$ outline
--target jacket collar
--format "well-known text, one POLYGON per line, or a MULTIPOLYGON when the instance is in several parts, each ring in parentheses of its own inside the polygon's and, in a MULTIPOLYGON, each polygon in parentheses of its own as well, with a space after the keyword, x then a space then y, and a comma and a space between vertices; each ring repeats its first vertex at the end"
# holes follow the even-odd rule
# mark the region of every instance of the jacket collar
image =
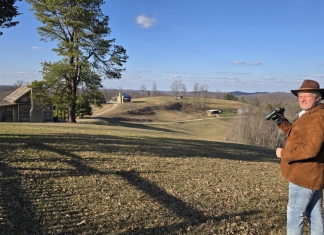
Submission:
POLYGON ((315 112, 320 109, 324 109, 324 104, 322 103, 321 103, 316 106, 307 111, 307 113, 311 113, 315 112))
POLYGON ((299 122, 299 120, 304 118, 306 116, 321 109, 324 109, 324 104, 320 103, 320 104, 310 109, 300 117, 298 118, 297 119, 295 122, 293 122, 292 126, 299 122))

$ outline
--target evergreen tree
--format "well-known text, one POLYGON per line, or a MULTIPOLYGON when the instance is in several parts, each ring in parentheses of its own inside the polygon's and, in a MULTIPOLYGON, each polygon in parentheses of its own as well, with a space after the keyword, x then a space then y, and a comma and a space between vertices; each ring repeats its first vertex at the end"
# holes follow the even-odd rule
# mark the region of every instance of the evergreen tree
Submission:
MULTIPOLYGON (((15 6, 14 5, 16 2, 16 0, 0 0, 0 28, 7 28, 12 27, 18 24, 20 22, 16 21, 12 21, 12 19, 20 14, 19 12, 18 14, 18 8, 15 6)), ((0 30, 0 36, 3 34, 0 30)))
POLYGON ((238 99, 238 98, 234 96, 234 95, 230 93, 226 93, 224 97, 225 100, 230 100, 237 101, 238 99))
POLYGON ((78 99, 82 98, 92 102, 97 100, 100 95, 99 89, 102 87, 102 78, 115 79, 120 79, 123 71, 126 70, 122 66, 126 61, 128 57, 125 50, 122 46, 114 45, 115 39, 106 39, 110 34, 110 29, 108 26, 109 17, 102 14, 101 6, 105 3, 101 0, 25 0, 32 5, 36 18, 44 25, 37 28, 42 41, 50 40, 58 42, 57 47, 53 49, 62 59, 57 62, 44 62, 42 72, 46 88, 50 89, 52 93, 52 98, 57 101, 59 99, 67 105, 69 116, 69 122, 76 122, 76 107, 78 99))

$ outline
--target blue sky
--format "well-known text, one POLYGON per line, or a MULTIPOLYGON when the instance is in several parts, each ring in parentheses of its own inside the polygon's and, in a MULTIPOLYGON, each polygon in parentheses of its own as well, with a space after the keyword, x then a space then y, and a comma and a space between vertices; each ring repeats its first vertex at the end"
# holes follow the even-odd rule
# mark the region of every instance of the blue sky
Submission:
MULTIPOLYGON (((174 80, 180 80, 186 85, 187 91, 192 91, 195 82, 207 85, 209 91, 280 92, 288 92, 299 87, 304 79, 314 79, 324 88, 324 0, 306 0, 302 1, 290 0, 107 0, 102 8, 104 13, 110 17, 109 24, 112 32, 109 38, 116 38, 116 45, 121 45, 127 50, 128 62, 123 66, 127 69, 120 80, 104 80, 103 85, 107 88, 139 89, 144 84, 149 91, 155 81, 157 90, 169 90, 174 80)), ((59 59, 51 49, 56 46, 56 42, 41 42, 36 29, 40 24, 34 17, 33 12, 28 10, 31 6, 23 2, 17 2, 21 15, 15 19, 21 22, 15 27, 3 30, 4 34, 0 38, 0 85, 13 85, 18 79, 27 82, 41 79, 41 62, 46 61, 54 62, 59 59)))

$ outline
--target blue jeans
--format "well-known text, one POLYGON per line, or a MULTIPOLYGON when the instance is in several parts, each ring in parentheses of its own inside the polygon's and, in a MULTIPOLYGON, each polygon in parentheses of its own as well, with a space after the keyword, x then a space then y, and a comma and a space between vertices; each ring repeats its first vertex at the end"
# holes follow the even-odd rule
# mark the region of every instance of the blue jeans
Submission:
POLYGON ((322 190, 313 190, 301 187, 291 183, 289 183, 289 200, 287 208, 287 235, 303 235, 303 229, 304 225, 303 220, 305 215, 308 219, 310 224, 311 230, 311 235, 324 235, 324 224, 322 210, 322 206, 323 194, 322 190))

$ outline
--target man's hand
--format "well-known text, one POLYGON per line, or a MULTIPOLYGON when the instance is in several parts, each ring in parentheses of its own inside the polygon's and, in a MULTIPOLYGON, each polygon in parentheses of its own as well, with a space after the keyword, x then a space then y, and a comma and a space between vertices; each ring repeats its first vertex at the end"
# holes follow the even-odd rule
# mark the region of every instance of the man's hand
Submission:
POLYGON ((277 148, 276 150, 276 154, 277 158, 281 158, 281 151, 284 149, 280 148, 277 148))

